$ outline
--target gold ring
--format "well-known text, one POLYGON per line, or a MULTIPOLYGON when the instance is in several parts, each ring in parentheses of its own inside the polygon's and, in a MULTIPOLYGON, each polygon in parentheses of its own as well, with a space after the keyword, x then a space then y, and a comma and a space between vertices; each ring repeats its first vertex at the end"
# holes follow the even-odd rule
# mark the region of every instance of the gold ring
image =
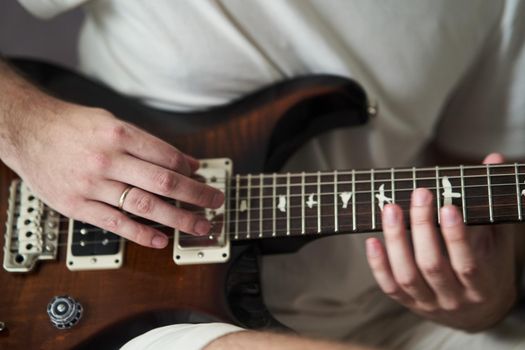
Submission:
POLYGON ((123 210, 123 206, 126 198, 128 194, 133 187, 133 186, 130 185, 124 190, 120 196, 118 203, 118 208, 121 210, 123 210))

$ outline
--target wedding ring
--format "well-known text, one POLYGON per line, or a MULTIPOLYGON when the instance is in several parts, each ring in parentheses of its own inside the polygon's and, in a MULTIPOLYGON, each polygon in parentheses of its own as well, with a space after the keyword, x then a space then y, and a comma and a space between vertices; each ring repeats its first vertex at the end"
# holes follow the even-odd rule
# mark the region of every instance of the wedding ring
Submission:
POLYGON ((118 208, 121 210, 123 210, 123 206, 126 198, 128 194, 133 187, 133 186, 130 185, 124 190, 120 196, 118 203, 118 208))

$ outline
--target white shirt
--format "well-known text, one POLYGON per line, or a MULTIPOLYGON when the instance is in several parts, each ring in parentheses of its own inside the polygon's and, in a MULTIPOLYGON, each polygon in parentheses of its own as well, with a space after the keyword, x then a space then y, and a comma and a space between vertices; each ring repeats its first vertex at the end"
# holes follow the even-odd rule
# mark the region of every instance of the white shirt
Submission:
MULTIPOLYGON (((413 165, 427 142, 435 136, 442 147, 459 155, 480 157, 491 151, 500 151, 512 157, 524 156, 525 145, 525 1, 455 0, 400 0, 393 2, 374 0, 271 0, 174 1, 170 0, 20 0, 31 12, 43 17, 49 17, 84 2, 87 15, 79 42, 81 70, 124 93, 139 97, 150 105, 173 110, 195 110, 223 104, 265 85, 294 76, 313 73, 330 73, 355 78, 379 106, 380 115, 364 127, 335 131, 311 141, 288 163, 288 169, 362 168, 413 165)), ((265 257, 262 274, 266 303, 278 319, 304 333, 341 339, 370 338, 373 324, 382 326, 379 339, 387 339, 413 321, 410 316, 396 327, 384 327, 389 317, 397 313, 398 307, 379 291, 369 272, 364 256, 363 237, 340 237, 313 242, 295 255, 265 257)), ((445 331, 436 342, 454 338, 445 331)))

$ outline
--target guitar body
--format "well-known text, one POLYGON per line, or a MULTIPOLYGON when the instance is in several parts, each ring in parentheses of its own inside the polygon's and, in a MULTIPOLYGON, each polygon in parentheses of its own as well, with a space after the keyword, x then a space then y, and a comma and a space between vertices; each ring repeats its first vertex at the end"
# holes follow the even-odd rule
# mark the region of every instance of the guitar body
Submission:
MULTIPOLYGON (((28 273, 11 273, 0 269, 0 282, 2 293, 0 300, 0 322, 5 322, 5 329, 0 332, 0 349, 21 349, 116 348, 131 338, 151 328, 179 322, 198 322, 220 320, 254 328, 272 327, 278 325, 264 306, 258 280, 258 253, 261 249, 256 246, 233 246, 230 261, 226 264, 179 266, 174 264, 171 249, 155 250, 127 242, 123 266, 116 270, 71 271, 66 268, 66 249, 60 249, 56 261, 41 261, 35 269, 28 273), (57 330, 50 322, 45 308, 53 296, 70 295, 83 304, 84 314, 79 323, 69 330, 57 330)), ((207 111, 191 113, 176 113, 154 110, 76 74, 51 65, 20 60, 11 62, 38 84, 56 96, 80 104, 104 108, 166 140, 185 152, 199 158, 230 157, 236 173, 277 171, 294 151, 311 137, 334 128, 362 124, 367 120, 367 100, 364 91, 352 80, 331 76, 314 76, 297 78, 268 87, 230 104, 207 111)), ((6 222, 8 187, 15 174, 0 163, 0 211, 2 222, 6 222)), ((65 243, 65 236, 60 243, 65 243)))

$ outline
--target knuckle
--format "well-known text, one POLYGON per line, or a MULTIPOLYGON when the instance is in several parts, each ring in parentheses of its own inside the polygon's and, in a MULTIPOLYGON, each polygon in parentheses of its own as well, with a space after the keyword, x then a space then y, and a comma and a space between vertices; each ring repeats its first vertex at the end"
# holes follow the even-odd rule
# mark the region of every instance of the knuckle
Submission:
POLYGON ((394 299, 399 299, 402 293, 401 290, 402 289, 398 286, 390 286, 392 287, 387 287, 383 289, 383 292, 388 296, 394 299))
POLYGON ((210 193, 207 188, 204 185, 200 186, 196 189, 196 195, 195 197, 199 205, 205 206, 211 203, 212 203, 213 197, 213 193, 210 193))
POLYGON ((112 144, 118 145, 122 143, 126 138, 128 134, 128 129, 126 125, 122 123, 118 122, 110 126, 107 131, 107 136, 109 140, 112 144))
POLYGON ((477 265, 473 264, 467 264, 469 265, 465 265, 458 268, 457 273, 462 276, 468 279, 476 278, 479 274, 479 268, 477 265))
POLYGON ((438 261, 421 262, 419 265, 420 268, 426 276, 431 277, 438 277, 442 275, 443 271, 443 262, 440 260, 436 260, 438 261))
POLYGON ((179 217, 179 222, 180 226, 179 226, 182 231, 189 233, 194 232, 194 228, 196 221, 194 217, 190 214, 180 214, 179 217))
POLYGON ((111 159, 109 155, 108 156, 105 152, 97 151, 96 151, 91 153, 88 157, 88 161, 91 166, 92 170, 93 169, 98 173, 104 172, 108 170, 111 165, 111 159))
POLYGON ((95 187, 95 180, 90 176, 79 176, 77 179, 77 186, 81 193, 87 194, 92 192, 95 187))
POLYGON ((408 274, 405 276, 403 276, 398 279, 397 282, 401 288, 405 289, 406 290, 410 290, 415 288, 417 283, 417 277, 414 275, 408 275, 408 274))
POLYGON ((152 234, 151 229, 150 229, 144 225, 137 223, 135 225, 134 236, 132 240, 141 245, 145 246, 149 246, 151 242, 151 238, 152 234))
POLYGON ((421 226, 426 226, 432 224, 433 224, 430 218, 426 213, 422 213, 420 209, 416 209, 418 210, 414 210, 414 212, 411 216, 411 221, 412 226, 416 227, 421 226))
POLYGON ((168 167, 171 169, 178 170, 182 169, 186 166, 186 162, 182 154, 178 153, 179 152, 174 152, 168 159, 168 167))
POLYGON ((156 174, 154 179, 157 188, 160 193, 164 195, 169 195, 177 189, 178 183, 177 177, 171 172, 163 171, 156 174))
POLYGON ((433 303, 418 303, 417 308, 421 311, 427 313, 435 313, 439 311, 439 309, 437 305, 433 303))
POLYGON ((153 210, 154 206, 154 202, 150 195, 142 194, 133 198, 133 202, 132 203, 137 212, 137 213, 145 215, 146 214, 150 214, 153 210))
POLYGON ((75 219, 80 220, 79 215, 78 217, 79 208, 80 210, 81 201, 78 197, 74 196, 66 196, 63 200, 63 205, 64 209, 60 211, 63 214, 67 217, 70 217, 75 219))
POLYGON ((117 215, 109 215, 102 218, 102 228, 103 228, 109 231, 114 232, 118 231, 121 226, 122 222, 122 218, 117 215))
POLYGON ((449 312, 457 312, 462 310, 464 305, 458 300, 452 299, 450 300, 448 300, 442 303, 441 307, 444 311, 449 312))

